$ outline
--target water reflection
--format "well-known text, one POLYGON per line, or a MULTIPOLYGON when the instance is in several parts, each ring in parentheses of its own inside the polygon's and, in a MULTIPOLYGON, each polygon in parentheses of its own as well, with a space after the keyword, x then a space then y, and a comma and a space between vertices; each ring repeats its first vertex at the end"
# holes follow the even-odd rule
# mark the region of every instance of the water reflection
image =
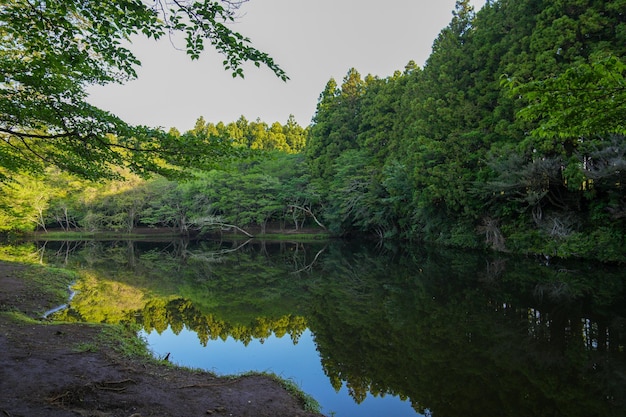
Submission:
POLYGON ((307 317, 316 337, 326 371, 334 385, 347 380, 354 398, 361 399, 367 393, 389 392, 410 398, 416 411, 438 415, 620 415, 624 410, 623 315, 608 313, 608 306, 623 306, 623 297, 610 291, 621 290, 622 279, 617 275, 604 274, 600 279, 578 273, 564 276, 562 268, 534 267, 532 263, 523 266, 513 263, 496 267, 473 255, 458 253, 451 259, 440 253, 423 253, 411 259, 401 258, 382 264, 360 252, 351 252, 335 258, 336 262, 326 264, 327 273, 337 271, 333 279, 320 282, 307 317), (568 291, 551 291, 566 286, 568 291), (520 279, 523 273, 532 275, 520 279))
POLYGON ((624 274, 618 270, 581 263, 548 265, 530 260, 501 257, 488 259, 478 254, 420 248, 404 251, 394 247, 380 248, 342 243, 306 245, 301 244, 211 243, 192 244, 183 241, 155 244, 134 242, 65 244, 51 243, 39 246, 41 258, 84 271, 71 307, 62 313, 63 319, 102 322, 128 321, 140 324, 149 332, 170 329, 175 335, 190 329, 201 344, 231 338, 244 344, 288 335, 294 345, 308 328, 312 332, 327 381, 337 390, 345 387, 357 404, 369 396, 395 395, 410 402, 416 412, 435 415, 624 416, 626 395, 624 274))

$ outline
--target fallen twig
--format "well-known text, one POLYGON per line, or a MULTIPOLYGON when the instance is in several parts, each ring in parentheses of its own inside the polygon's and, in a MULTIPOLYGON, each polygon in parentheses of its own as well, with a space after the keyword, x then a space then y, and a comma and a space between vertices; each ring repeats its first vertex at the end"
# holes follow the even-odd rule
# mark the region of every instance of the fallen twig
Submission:
POLYGON ((51 403, 57 402, 59 400, 70 395, 70 391, 67 391, 63 393, 56 396, 47 398, 47 402, 48 401, 51 403))
POLYGON ((127 384, 134 384, 137 382, 132 379, 125 379, 118 381, 105 381, 95 384, 94 383, 94 387, 98 389, 105 390, 120 392, 126 390, 127 386, 120 386, 127 384))

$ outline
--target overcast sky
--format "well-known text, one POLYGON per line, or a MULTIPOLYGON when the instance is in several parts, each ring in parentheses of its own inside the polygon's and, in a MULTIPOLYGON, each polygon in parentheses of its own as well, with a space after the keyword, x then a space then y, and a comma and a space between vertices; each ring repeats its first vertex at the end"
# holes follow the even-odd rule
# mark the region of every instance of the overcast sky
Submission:
MULTIPOLYGON (((309 125, 319 96, 328 80, 333 77, 339 84, 352 66, 363 75, 372 74, 384 78, 403 68, 412 59, 421 67, 430 54, 433 41, 441 30, 450 23, 456 0, 271 0, 250 0, 239 9, 241 17, 234 25, 235 30, 250 38, 256 48, 268 53, 288 73, 290 80, 284 83, 264 67, 245 66, 245 79, 235 78, 222 68, 223 57, 209 47, 198 61, 191 61, 183 51, 176 50, 167 38, 157 42, 140 38, 135 39, 131 48, 142 62, 137 79, 125 84, 91 88, 90 103, 112 112, 130 123, 168 128, 175 127, 182 131, 191 129, 200 115, 210 122, 231 122, 244 115, 250 122, 258 118, 270 124, 276 121, 284 124, 292 113, 302 127, 309 125)), ((472 0, 477 11, 485 0, 472 0)))

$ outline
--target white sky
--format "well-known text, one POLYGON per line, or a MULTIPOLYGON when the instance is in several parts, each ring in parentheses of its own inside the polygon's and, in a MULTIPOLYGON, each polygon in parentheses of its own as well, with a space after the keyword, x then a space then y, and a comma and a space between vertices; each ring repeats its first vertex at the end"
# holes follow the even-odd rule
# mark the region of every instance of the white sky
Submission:
MULTIPOLYGON (((191 61, 183 51, 175 49, 167 38, 158 42, 137 37, 131 48, 142 63, 137 79, 125 84, 90 88, 91 103, 113 113, 132 124, 178 128, 182 132, 191 129, 200 115, 210 122, 231 122, 243 115, 251 122, 259 118, 269 124, 277 121, 284 124, 292 113, 303 128, 310 124, 320 94, 331 76, 340 84, 349 69, 355 67, 362 75, 373 74, 384 78, 403 68, 412 59, 421 67, 430 54, 433 41, 441 30, 450 23, 456 0, 272 0, 251 0, 240 8, 241 17, 234 26, 235 30, 250 38, 256 48, 268 53, 288 73, 290 80, 284 83, 265 67, 245 66, 245 79, 234 79, 222 66, 223 57, 208 46, 200 60, 191 61)), ((477 11, 484 4, 484 0, 471 1, 477 11)), ((185 47, 181 39, 176 46, 185 47)))

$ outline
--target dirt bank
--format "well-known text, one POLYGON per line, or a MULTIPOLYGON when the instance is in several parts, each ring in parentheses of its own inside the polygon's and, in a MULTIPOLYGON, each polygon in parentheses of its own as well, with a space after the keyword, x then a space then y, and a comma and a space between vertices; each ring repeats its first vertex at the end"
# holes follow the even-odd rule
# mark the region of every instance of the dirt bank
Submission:
POLYGON ((40 283, 26 277, 24 273, 28 267, 0 262, 0 417, 59 417, 72 416, 95 417, 157 417, 232 416, 315 417, 321 414, 305 411, 303 400, 293 395, 280 383, 270 377, 257 375, 232 378, 221 378, 205 372, 194 372, 138 357, 129 357, 121 348, 120 329, 106 326, 79 324, 52 324, 39 320, 28 320, 25 316, 34 318, 55 305, 56 299, 40 283))

